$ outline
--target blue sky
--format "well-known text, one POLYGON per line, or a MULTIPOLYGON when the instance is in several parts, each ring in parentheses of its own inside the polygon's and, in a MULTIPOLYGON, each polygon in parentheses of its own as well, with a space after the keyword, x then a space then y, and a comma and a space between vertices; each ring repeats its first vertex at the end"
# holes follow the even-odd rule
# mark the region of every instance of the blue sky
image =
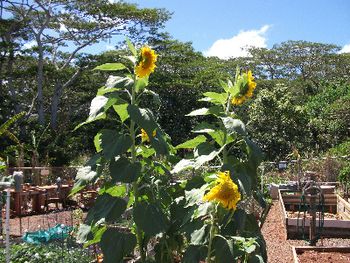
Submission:
POLYGON ((150 7, 165 8, 174 13, 171 19, 167 22, 165 30, 169 32, 175 39, 192 42, 195 49, 209 55, 228 56, 245 55, 239 51, 242 46, 252 45, 271 48, 273 44, 289 40, 302 40, 325 43, 331 43, 344 47, 343 51, 350 52, 350 0, 252 0, 248 1, 222 0, 211 1, 207 0, 134 0, 129 2, 136 3, 141 7, 150 7))

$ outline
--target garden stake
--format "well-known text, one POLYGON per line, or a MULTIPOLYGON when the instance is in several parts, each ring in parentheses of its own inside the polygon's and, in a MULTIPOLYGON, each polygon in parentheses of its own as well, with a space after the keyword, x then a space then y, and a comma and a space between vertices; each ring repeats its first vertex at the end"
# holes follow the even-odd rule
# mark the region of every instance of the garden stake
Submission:
POLYGON ((6 205, 6 263, 9 263, 10 261, 10 242, 9 238, 10 232, 10 196, 11 196, 10 192, 10 188, 7 188, 6 205))

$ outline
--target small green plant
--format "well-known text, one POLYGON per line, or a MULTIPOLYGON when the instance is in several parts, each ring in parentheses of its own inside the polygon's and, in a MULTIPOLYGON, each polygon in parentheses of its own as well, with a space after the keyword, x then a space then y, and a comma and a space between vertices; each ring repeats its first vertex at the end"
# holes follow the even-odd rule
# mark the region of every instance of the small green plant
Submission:
POLYGON ((344 194, 347 196, 349 196, 350 180, 350 162, 348 162, 347 165, 346 165, 340 170, 339 174, 338 179, 342 185, 344 190, 344 194))
MULTIPOLYGON (((73 263, 91 263, 94 258, 88 253, 87 249, 83 249, 79 247, 62 247, 62 244, 56 243, 52 243, 45 245, 35 245, 26 243, 17 244, 11 245, 11 263, 49 263, 47 262, 54 263, 68 262, 73 263)), ((5 263, 6 256, 5 255, 5 249, 0 247, 0 263, 5 263)))

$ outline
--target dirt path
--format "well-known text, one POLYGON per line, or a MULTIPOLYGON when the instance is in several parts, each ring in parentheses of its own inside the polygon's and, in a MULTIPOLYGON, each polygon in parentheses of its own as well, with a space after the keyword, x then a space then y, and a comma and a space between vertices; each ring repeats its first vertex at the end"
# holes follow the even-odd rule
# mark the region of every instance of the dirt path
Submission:
POLYGON ((270 263, 293 263, 293 258, 292 249, 287 239, 287 235, 286 230, 283 223, 282 210, 280 203, 274 200, 266 220, 263 226, 262 231, 267 245, 268 261, 270 263))

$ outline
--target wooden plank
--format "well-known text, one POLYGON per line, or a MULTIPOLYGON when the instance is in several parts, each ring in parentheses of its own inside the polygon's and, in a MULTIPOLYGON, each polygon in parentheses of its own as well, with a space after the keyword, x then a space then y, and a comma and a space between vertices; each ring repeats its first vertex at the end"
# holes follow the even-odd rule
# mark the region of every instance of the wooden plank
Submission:
POLYGON ((296 250, 295 246, 292 246, 293 261, 295 263, 299 263, 299 262, 296 250))
POLYGON ((294 249, 298 255, 305 251, 309 251, 326 252, 335 252, 346 253, 350 253, 350 247, 348 246, 339 246, 335 247, 327 246, 322 246, 318 247, 312 246, 305 246, 299 247, 301 246, 295 246, 294 249))
POLYGON ((288 218, 284 204, 283 199, 281 195, 281 193, 280 189, 278 190, 279 194, 279 201, 281 205, 284 219, 284 223, 286 227, 288 224, 288 218))
MULTIPOLYGON (((344 220, 328 219, 324 219, 324 228, 336 228, 349 229, 350 227, 350 220, 344 220)), ((298 221, 299 219, 299 227, 302 223, 302 218, 288 218, 288 225, 295 226, 297 226, 298 225, 298 221)), ((306 220, 305 221, 305 226, 309 226, 310 222, 310 220, 308 219, 306 220)), ((319 219, 316 220, 317 226, 318 226, 319 219)))
POLYGON ((338 203, 340 203, 344 206, 346 210, 350 212, 350 203, 348 202, 338 195, 337 196, 338 203))

